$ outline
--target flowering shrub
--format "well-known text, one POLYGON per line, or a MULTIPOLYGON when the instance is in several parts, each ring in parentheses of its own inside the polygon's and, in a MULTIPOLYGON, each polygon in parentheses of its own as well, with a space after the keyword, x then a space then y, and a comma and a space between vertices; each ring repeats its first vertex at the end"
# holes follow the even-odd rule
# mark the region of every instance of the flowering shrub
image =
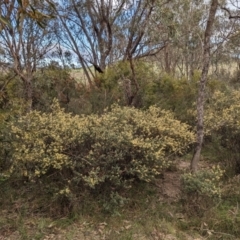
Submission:
POLYGON ((85 186, 93 188, 105 183, 112 187, 129 185, 135 179, 139 179, 145 181, 150 181, 164 170, 169 164, 167 157, 173 154, 182 154, 194 140, 194 134, 188 130, 188 126, 175 119, 171 112, 163 111, 156 107, 152 107, 145 111, 142 111, 134 108, 113 106, 110 111, 100 115, 78 116, 74 116, 69 113, 65 113, 59 106, 57 102, 54 102, 51 113, 44 113, 37 111, 33 111, 18 119, 17 123, 11 124, 11 133, 13 149, 13 163, 11 169, 11 173, 17 173, 33 180, 37 179, 44 176, 53 177, 55 172, 62 177, 57 181, 62 181, 64 186, 62 189, 68 189, 69 192, 73 186, 85 186))
POLYGON ((206 129, 207 133, 211 133, 211 131, 216 131, 220 130, 224 127, 229 127, 227 128, 235 129, 235 133, 239 131, 240 129, 240 119, 239 115, 240 109, 240 94, 238 90, 232 90, 229 92, 216 91, 213 95, 210 100, 210 102, 206 107, 205 121, 206 129))
POLYGON ((186 173, 182 175, 182 180, 184 189, 186 193, 196 193, 200 195, 211 197, 219 197, 221 196, 221 192, 220 185, 219 185, 221 177, 223 176, 224 171, 220 169, 220 166, 216 166, 211 169, 207 170, 201 170, 194 174, 190 173, 186 173))
MULTIPOLYGON (((224 91, 216 90, 208 99, 207 103, 205 106, 204 116, 204 120, 205 134, 210 135, 215 132, 220 132, 224 128, 232 129, 235 133, 239 132, 240 126, 240 119, 239 115, 240 109, 240 92, 237 90, 232 90, 224 91)), ((197 113, 196 106, 193 107, 196 109, 188 109, 188 114, 196 118, 197 113)))
POLYGON ((204 119, 205 123, 205 130, 207 137, 218 144, 217 146, 220 151, 218 159, 222 161, 225 165, 226 169, 232 173, 240 174, 240 162, 239 158, 240 146, 240 94, 239 90, 228 89, 224 91, 215 91, 209 100, 208 104, 206 104, 205 117, 204 119))

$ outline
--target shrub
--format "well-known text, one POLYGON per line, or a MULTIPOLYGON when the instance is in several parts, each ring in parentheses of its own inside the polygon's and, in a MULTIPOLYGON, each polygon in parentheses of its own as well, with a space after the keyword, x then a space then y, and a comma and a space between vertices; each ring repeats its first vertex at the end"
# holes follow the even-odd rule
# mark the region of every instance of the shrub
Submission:
POLYGON ((217 90, 219 91, 215 91, 211 98, 209 99, 209 103, 206 107, 205 122, 206 128, 208 132, 217 131, 221 130, 223 128, 235 129, 235 131, 239 131, 240 127, 240 120, 239 116, 240 106, 240 94, 238 90, 221 91, 217 90))
POLYGON ((69 111, 76 112, 78 109, 76 103, 73 109, 71 106, 73 102, 79 99, 79 88, 78 84, 75 79, 71 77, 71 73, 69 69, 65 69, 59 66, 50 63, 49 65, 36 72, 35 76, 35 80, 33 83, 33 109, 38 110, 45 111, 49 111, 50 106, 54 98, 57 98, 62 107, 63 107, 69 111))
POLYGON ((74 116, 69 113, 65 113, 56 102, 52 106, 52 113, 42 113, 38 111, 33 111, 18 119, 17 123, 11 125, 11 134, 13 149, 13 163, 11 169, 11 173, 23 176, 33 181, 40 179, 44 182, 45 177, 51 182, 55 181, 59 182, 59 188, 57 192, 69 194, 69 191, 74 191, 75 187, 94 189, 100 189, 104 186, 112 190, 123 187, 129 187, 133 181, 137 179, 145 181, 150 181, 158 175, 169 165, 168 157, 173 154, 182 154, 193 141, 194 137, 193 133, 188 130, 188 126, 175 119, 172 113, 163 111, 156 107, 152 107, 145 111, 138 110, 134 108, 114 106, 111 109, 100 116, 94 114, 87 116, 74 116))
POLYGON ((186 173, 182 175, 183 188, 186 193, 189 194, 193 193, 199 195, 199 196, 216 197, 220 197, 221 195, 221 191, 219 183, 220 183, 220 180, 223 175, 224 171, 220 169, 220 166, 216 166, 211 169, 198 171, 198 172, 193 174, 191 173, 186 173))
MULTIPOLYGON (((172 76, 168 74, 163 74, 158 78, 152 78, 152 81, 148 82, 144 90, 143 99, 143 106, 150 106, 153 104, 155 104, 161 108, 174 112, 176 118, 180 120, 189 124, 194 127, 196 124, 196 111, 195 113, 196 106, 195 106, 198 90, 198 84, 200 77, 200 73, 196 71, 193 77, 190 81, 185 78, 177 78, 172 76)), ((206 90, 206 99, 211 98, 214 91, 219 90, 226 90, 226 84, 220 81, 212 79, 209 79, 207 83, 206 90)))
POLYGON ((240 173, 240 163, 239 159, 240 143, 240 119, 239 115, 240 109, 240 94, 238 90, 227 89, 229 91, 215 91, 211 97, 206 105, 205 115, 204 119, 205 123, 205 132, 209 139, 214 138, 219 140, 219 144, 223 149, 223 153, 224 159, 222 159, 226 165, 236 173, 240 173))
POLYGON ((239 189, 240 181, 240 175, 237 175, 229 179, 228 180, 225 184, 223 190, 223 198, 224 198, 231 201, 235 204, 235 203, 240 201, 240 187, 239 189))
POLYGON ((4 172, 5 170, 9 168, 11 156, 11 141, 8 136, 9 128, 6 124, 10 121, 14 121, 17 116, 21 115, 24 110, 26 106, 23 99, 21 97, 22 90, 22 86, 20 80, 10 71, 7 73, 3 73, 0 77, 0 172, 4 172))
POLYGON ((221 198, 221 193, 220 180, 223 174, 223 170, 221 170, 219 166, 216 166, 211 169, 200 170, 196 173, 186 173, 181 176, 183 193, 182 198, 183 208, 186 213, 190 216, 194 216, 199 215, 197 216, 203 217, 205 213, 210 209, 217 203, 218 203, 221 198))
POLYGON ((151 106, 152 104, 156 104, 160 107, 167 110, 173 111, 177 118, 182 121, 192 124, 194 121, 191 115, 190 117, 187 110, 191 109, 196 99, 197 89, 197 79, 193 79, 192 81, 187 81, 189 80, 183 78, 181 79, 174 78, 173 76, 167 74, 163 74, 158 79, 156 78, 149 81, 144 91, 143 100, 144 106, 151 106))
POLYGON ((121 61, 115 64, 110 65, 105 69, 103 74, 98 74, 94 80, 98 88, 91 88, 90 89, 88 85, 88 91, 84 91, 83 95, 85 95, 84 100, 89 102, 89 104, 91 107, 91 113, 102 113, 105 108, 116 102, 120 105, 127 106, 131 105, 139 108, 143 106, 144 102, 143 101, 144 92, 147 85, 151 81, 156 78, 156 73, 150 65, 143 61, 135 60, 134 63, 134 75, 131 69, 129 61, 121 61))
POLYGON ((235 88, 239 88, 240 84, 239 85, 240 81, 240 72, 239 68, 237 69, 233 72, 233 74, 230 79, 230 84, 235 88))

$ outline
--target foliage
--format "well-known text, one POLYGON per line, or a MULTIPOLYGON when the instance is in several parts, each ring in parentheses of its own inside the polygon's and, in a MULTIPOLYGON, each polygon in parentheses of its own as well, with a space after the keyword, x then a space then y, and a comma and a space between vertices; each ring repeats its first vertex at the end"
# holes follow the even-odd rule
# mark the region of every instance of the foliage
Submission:
MULTIPOLYGON (((200 77, 200 73, 195 70, 194 75, 190 81, 185 78, 176 78, 168 74, 160 74, 160 78, 152 77, 150 81, 146 84, 145 89, 143 95, 143 106, 147 107, 155 104, 160 107, 167 110, 173 111, 177 119, 186 122, 194 127, 196 122, 195 116, 196 116, 195 106, 196 98, 198 90, 198 84, 200 77)), ((209 79, 206 86, 206 98, 209 99, 216 90, 225 91, 227 87, 225 83, 214 79, 209 79)))
POLYGON ((156 107, 152 107, 145 111, 127 107, 121 107, 114 105, 109 112, 105 112, 103 115, 75 116, 64 112, 55 101, 52 107, 52 112, 48 113, 44 113, 37 111, 32 111, 25 116, 20 117, 17 122, 11 125, 11 134, 13 149, 13 163, 11 169, 11 173, 23 176, 32 181, 47 179, 52 182, 57 181, 61 187, 57 190, 60 194, 69 195, 72 190, 75 195, 77 186, 84 188, 95 189, 99 190, 105 186, 112 190, 124 187, 130 187, 132 182, 137 179, 149 182, 162 172, 169 164, 168 157, 174 154, 182 154, 194 140, 194 134, 188 130, 188 126, 173 118, 173 114, 169 112, 161 110, 156 107))
POLYGON ((224 182, 221 189, 221 203, 205 212, 204 217, 200 220, 205 224, 201 228, 202 234, 209 234, 211 239, 237 239, 240 233, 240 213, 239 209, 240 191, 239 187, 240 179, 240 174, 224 182))
POLYGON ((229 82, 231 86, 236 87, 234 88, 239 88, 240 84, 239 86, 240 82, 240 70, 239 68, 237 69, 233 72, 233 76, 231 77, 229 82))
POLYGON ((12 150, 11 149, 11 142, 8 136, 9 131, 8 122, 13 121, 20 115, 22 114, 25 108, 25 102, 20 98, 22 91, 22 87, 17 78, 10 70, 9 72, 0 76, 0 172, 8 168, 10 164, 11 154, 12 150))
POLYGON ((0 205, 3 211, 0 217, 1 233, 2 237, 6 238, 22 239, 20 238, 31 239, 57 238, 66 239, 83 239, 87 235, 89 239, 94 239, 103 238, 115 240, 122 239, 148 239, 161 237, 163 239, 173 238, 185 240, 192 238, 200 238, 198 231, 199 224, 188 223, 188 230, 184 229, 184 232, 179 229, 179 224, 188 220, 184 215, 180 213, 181 209, 178 203, 163 203, 159 201, 159 187, 154 184, 142 183, 134 184, 133 188, 125 190, 128 194, 128 200, 122 209, 113 209, 115 214, 109 214, 112 210, 115 204, 121 205, 123 200, 121 195, 113 195, 105 199, 101 196, 98 197, 90 195, 84 192, 84 199, 78 200, 79 208, 67 215, 60 212, 56 205, 52 204, 46 196, 41 191, 41 187, 36 184, 25 183, 17 187, 9 184, 1 185, 0 191, 4 198, 0 198, 0 205), (104 212, 102 205, 104 204, 104 212), (185 218, 180 220, 181 217, 185 218))
POLYGON ((36 80, 33 85, 33 108, 37 110, 46 111, 50 111, 50 106, 54 98, 57 98, 63 108, 70 110, 74 109, 69 108, 70 101, 72 101, 78 96, 78 91, 77 82, 71 77, 69 69, 64 69, 58 65, 49 64, 47 67, 43 68, 37 72, 35 76, 36 80))
POLYGON ((186 193, 195 193, 198 195, 202 195, 210 197, 219 197, 221 196, 221 192, 220 185, 219 185, 221 177, 222 177, 224 172, 219 166, 216 166, 211 169, 207 170, 201 170, 194 174, 192 173, 186 173, 182 175, 183 186, 186 193))
POLYGON ((173 76, 166 74, 162 74, 159 79, 156 78, 149 81, 145 89, 143 99, 143 105, 147 107, 153 105, 151 104, 156 104, 162 108, 173 111, 178 119, 185 122, 192 124, 194 121, 191 115, 188 114, 189 109, 191 109, 196 99, 197 89, 197 82, 199 77, 196 73, 192 81, 188 81, 188 80, 184 78, 180 79, 174 78, 173 76))
MULTIPOLYGON (((104 74, 100 75, 100 80, 102 85, 106 88, 110 89, 115 86, 120 84, 122 85, 125 79, 126 80, 132 80, 132 73, 129 61, 120 61, 116 64, 114 64, 108 68, 106 70, 104 74)), ((149 64, 146 62, 138 60, 136 60, 132 63, 134 63, 135 76, 139 84, 150 81, 157 76, 156 75, 156 74, 149 64)))
POLYGON ((239 116, 240 106, 240 94, 238 90, 227 89, 229 90, 221 91, 219 90, 215 91, 209 99, 206 105, 205 115, 204 119, 205 123, 205 132, 209 139, 214 138, 219 140, 219 146, 224 147, 223 151, 228 151, 228 156, 224 155, 226 159, 222 159, 225 164, 239 174, 240 170, 239 154, 240 146, 240 120, 239 116))
POLYGON ((8 71, 10 72, 4 74, 4 72, 0 77, 0 109, 1 107, 0 114, 0 119, 1 123, 5 120, 11 115, 15 115, 16 106, 13 106, 17 103, 19 104, 18 106, 18 110, 22 109, 21 108, 20 99, 22 92, 22 87, 20 83, 19 84, 18 79, 15 74, 11 71, 8 71))
POLYGON ((212 131, 216 131, 220 130, 224 127, 229 127, 227 128, 235 129, 235 132, 239 131, 240 126, 239 121, 240 121, 239 117, 240 103, 239 105, 240 99, 240 94, 238 90, 232 90, 228 91, 215 91, 211 98, 209 99, 209 103, 206 108, 205 125, 206 125, 207 133, 209 133, 212 131))
POLYGON ((228 180, 225 184, 223 188, 223 196, 225 199, 232 200, 234 204, 240 200, 240 190, 239 186, 240 182, 240 175, 237 175, 233 177, 228 179, 228 180))
MULTIPOLYGON (((239 127, 238 112, 240 107, 239 103, 240 95, 238 90, 234 90, 222 82, 214 80, 209 80, 206 91, 206 98, 204 120, 205 134, 208 136, 216 132, 223 130, 223 128, 235 129, 235 133, 239 127)), ((189 108, 188 111, 189 115, 196 116, 196 107, 194 103, 194 108, 189 108)))
POLYGON ((102 113, 104 109, 108 107, 112 104, 117 102, 119 105, 124 106, 129 105, 129 98, 134 96, 134 106, 140 108, 144 105, 143 98, 146 86, 154 79, 158 76, 157 75, 148 63, 138 60, 134 60, 134 77, 131 69, 129 61, 120 61, 110 66, 105 69, 104 73, 97 75, 94 79, 96 87, 85 86, 81 85, 80 90, 82 98, 80 102, 82 109, 79 109, 79 112, 87 114, 92 113, 102 113))

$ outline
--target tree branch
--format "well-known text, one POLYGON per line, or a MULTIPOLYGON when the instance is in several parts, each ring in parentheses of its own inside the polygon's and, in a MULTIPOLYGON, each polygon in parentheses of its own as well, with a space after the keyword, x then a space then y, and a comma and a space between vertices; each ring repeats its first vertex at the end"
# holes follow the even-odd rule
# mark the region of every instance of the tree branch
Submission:
POLYGON ((227 8, 226 7, 222 7, 221 5, 221 9, 227 12, 229 16, 229 19, 240 19, 240 15, 232 15, 231 11, 227 8))

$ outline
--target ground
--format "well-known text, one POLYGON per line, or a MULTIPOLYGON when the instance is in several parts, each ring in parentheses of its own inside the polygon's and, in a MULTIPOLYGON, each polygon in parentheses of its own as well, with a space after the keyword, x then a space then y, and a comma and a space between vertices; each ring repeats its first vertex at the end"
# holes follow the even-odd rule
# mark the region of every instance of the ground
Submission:
MULTIPOLYGON (((99 216, 83 215, 78 216, 74 219, 70 219, 66 216, 61 219, 55 219, 31 215, 26 218, 16 206, 14 211, 9 211, 9 220, 4 222, 0 217, 0 240, 36 239, 49 240, 47 239, 62 240, 68 239, 71 240, 124 240, 179 240, 198 240, 207 239, 200 236, 196 230, 190 230, 184 231, 178 227, 188 223, 186 217, 183 212, 178 209, 178 203, 181 198, 181 173, 185 172, 189 167, 189 161, 181 160, 176 160, 176 164, 173 169, 169 169, 163 176, 154 183, 154 188, 158 193, 152 193, 150 189, 148 194, 142 198, 137 196, 134 205, 116 214, 110 215, 103 215, 98 212, 99 216), (1 226, 2 221, 5 225, 1 226)), ((2 216, 7 216, 6 210, 2 210, 2 216)), ((141 195, 141 189, 136 194, 141 195)), ((19 203, 16 200, 16 205, 19 203)))

